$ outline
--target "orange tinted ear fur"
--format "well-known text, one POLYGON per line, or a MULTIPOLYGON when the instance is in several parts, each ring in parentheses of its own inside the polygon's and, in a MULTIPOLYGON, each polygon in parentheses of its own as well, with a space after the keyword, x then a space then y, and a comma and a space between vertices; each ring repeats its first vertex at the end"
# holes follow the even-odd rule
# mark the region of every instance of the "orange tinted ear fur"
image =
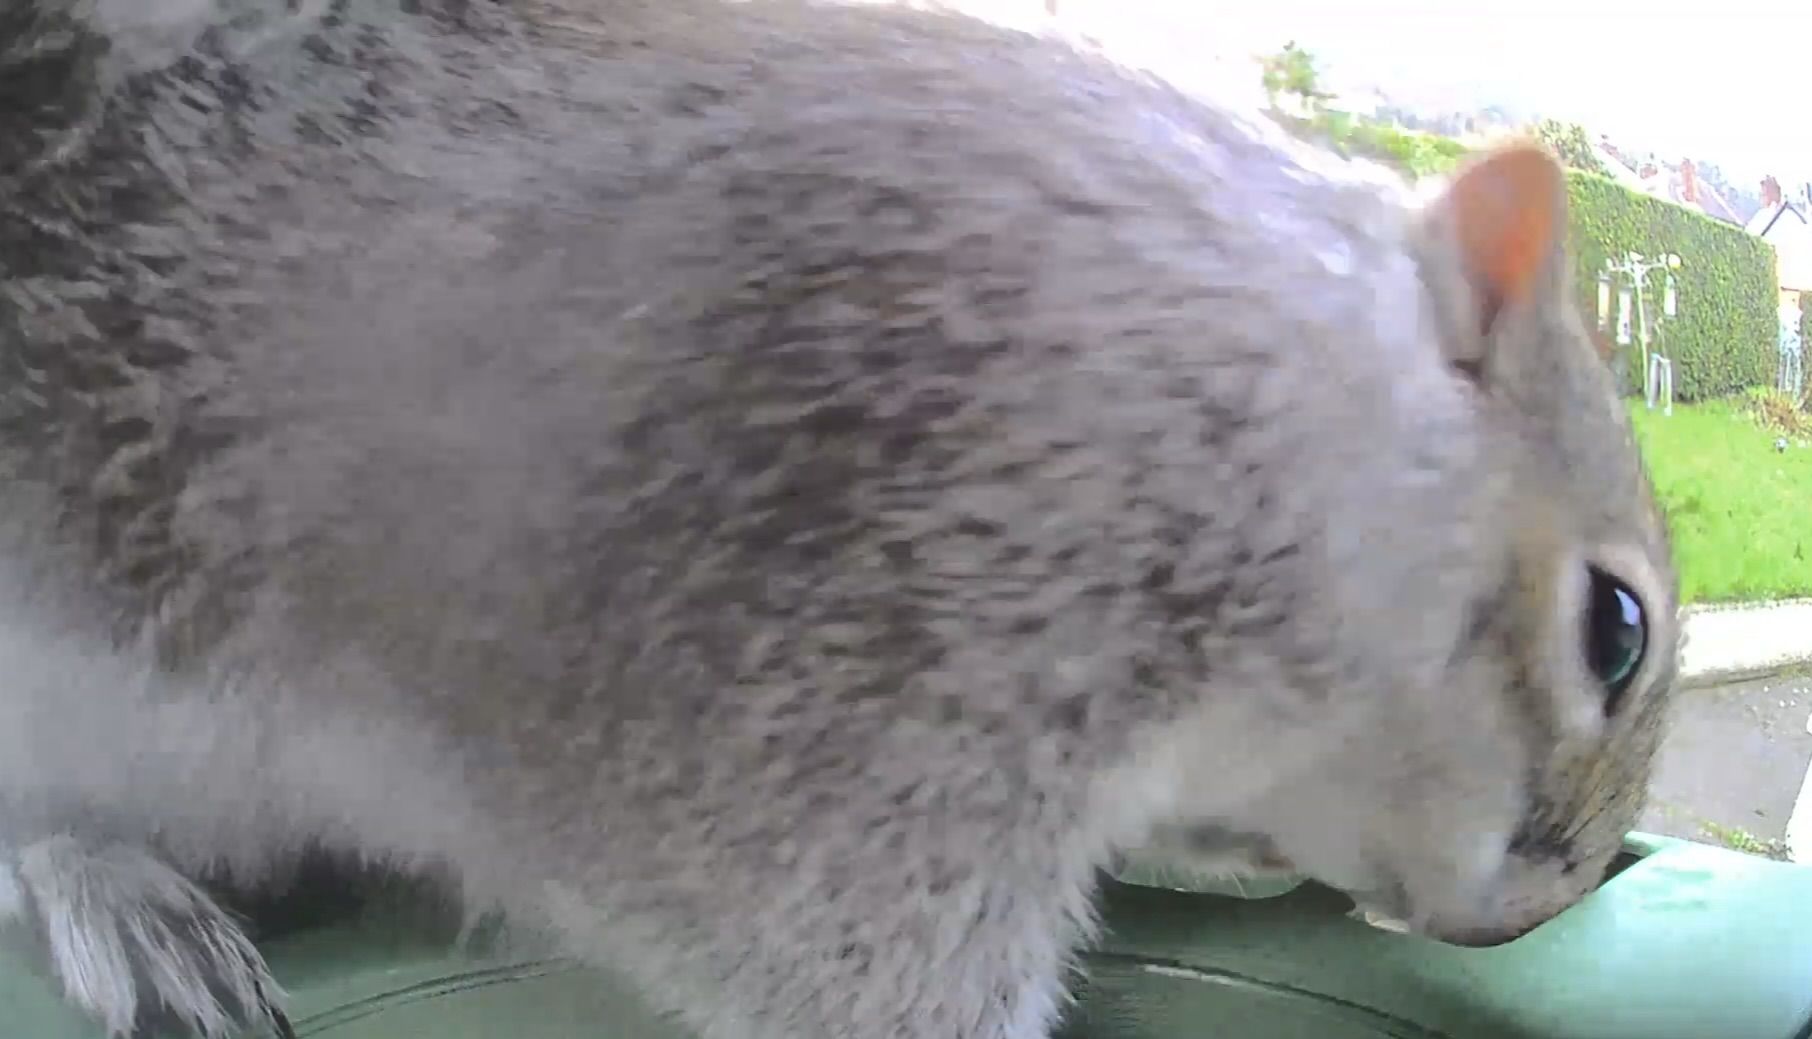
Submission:
POLYGON ((1463 167, 1446 191, 1446 204, 1466 273, 1482 298, 1481 331, 1486 331, 1503 305, 1528 298, 1561 233, 1564 180, 1560 165, 1547 151, 1531 142, 1502 146, 1463 167))

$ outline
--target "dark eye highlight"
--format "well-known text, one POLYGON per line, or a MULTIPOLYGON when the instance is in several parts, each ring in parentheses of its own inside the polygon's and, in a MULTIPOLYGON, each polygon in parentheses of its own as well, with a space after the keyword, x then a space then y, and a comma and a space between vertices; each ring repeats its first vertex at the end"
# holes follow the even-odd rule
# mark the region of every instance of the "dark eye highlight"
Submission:
POLYGON ((1585 629, 1585 653, 1589 668, 1604 687, 1606 714, 1614 713, 1642 664, 1648 640, 1647 618, 1641 602, 1627 585, 1595 567, 1588 567, 1590 584, 1585 629))

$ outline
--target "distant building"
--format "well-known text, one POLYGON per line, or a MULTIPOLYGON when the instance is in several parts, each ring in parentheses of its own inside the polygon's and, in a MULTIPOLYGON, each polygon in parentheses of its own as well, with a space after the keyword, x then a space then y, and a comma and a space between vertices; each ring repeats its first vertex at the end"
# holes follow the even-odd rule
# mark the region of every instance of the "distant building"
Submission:
POLYGON ((1812 293, 1812 183, 1802 183, 1791 197, 1785 193, 1777 179, 1771 176, 1762 181, 1762 209, 1746 224, 1746 229, 1769 243, 1776 251, 1782 305, 1800 307, 1812 293))
POLYGON ((1700 179, 1693 161, 1686 158, 1674 165, 1652 157, 1635 157, 1620 149, 1602 136, 1594 147, 1595 153, 1612 178, 1630 189, 1692 209, 1720 222, 1741 227, 1746 223, 1736 208, 1712 185, 1700 179))
POLYGON ((1693 160, 1683 158, 1680 163, 1667 172, 1657 174, 1657 180, 1661 181, 1667 197, 1679 204, 1695 208, 1714 219, 1740 227, 1745 223, 1737 210, 1713 185, 1698 178, 1693 160))

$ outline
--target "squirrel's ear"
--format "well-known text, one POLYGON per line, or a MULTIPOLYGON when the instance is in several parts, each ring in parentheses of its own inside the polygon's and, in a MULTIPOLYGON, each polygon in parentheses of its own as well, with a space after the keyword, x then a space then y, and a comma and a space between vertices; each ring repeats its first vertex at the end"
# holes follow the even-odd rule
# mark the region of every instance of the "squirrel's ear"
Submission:
MULTIPOLYGON (((1464 164, 1430 205, 1428 217, 1443 246, 1436 254, 1458 265, 1457 278, 1469 290, 1455 317, 1464 327, 1454 330, 1469 338, 1489 336, 1501 313, 1548 291, 1566 222, 1565 178, 1559 163, 1544 149, 1530 142, 1501 146, 1464 164)), ((1454 360, 1463 367, 1476 366, 1482 358, 1458 356, 1454 360)))

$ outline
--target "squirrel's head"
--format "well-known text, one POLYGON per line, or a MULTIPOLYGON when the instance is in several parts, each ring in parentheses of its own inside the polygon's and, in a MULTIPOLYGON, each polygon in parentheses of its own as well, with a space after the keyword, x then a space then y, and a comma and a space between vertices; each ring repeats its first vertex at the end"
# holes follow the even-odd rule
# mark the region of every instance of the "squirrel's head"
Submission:
POLYGON ((1514 751, 1493 764, 1516 772, 1515 796, 1469 865, 1447 882, 1436 869, 1419 896, 1414 868, 1400 868, 1401 896, 1409 921, 1435 936, 1463 942, 1494 942, 1518 935, 1578 901, 1601 882, 1643 807, 1676 669, 1680 636, 1677 584, 1668 537, 1611 370, 1578 315, 1566 242, 1567 198, 1563 170, 1547 152, 1531 144, 1496 149, 1463 168, 1427 207, 1422 224, 1423 264, 1452 364, 1467 377, 1494 468, 1504 475, 1488 499, 1498 507, 1493 533, 1504 549, 1483 574, 1466 638, 1451 664, 1451 688, 1470 697, 1500 690, 1508 729, 1499 740, 1514 751))
MULTIPOLYGON (((1391 616, 1427 609, 1430 630, 1456 631, 1453 648, 1423 689, 1397 689, 1355 724, 1328 721, 1307 763, 1210 830, 1255 835, 1253 861, 1282 857, 1299 872, 1347 890, 1431 937, 1486 945, 1514 938, 1581 900, 1602 882, 1643 805, 1675 672, 1679 639, 1677 588, 1667 536, 1609 367, 1576 312, 1565 241, 1566 195, 1563 171, 1547 153, 1530 144, 1499 148, 1467 164, 1415 213, 1411 238, 1430 334, 1439 339, 1476 446, 1470 468, 1442 484, 1469 501, 1464 574, 1439 574, 1440 588, 1426 603, 1382 604, 1391 616)), ((1189 854, 1184 826, 1162 843, 1189 854)), ((1437 581, 1409 576, 1405 588, 1437 581)))

